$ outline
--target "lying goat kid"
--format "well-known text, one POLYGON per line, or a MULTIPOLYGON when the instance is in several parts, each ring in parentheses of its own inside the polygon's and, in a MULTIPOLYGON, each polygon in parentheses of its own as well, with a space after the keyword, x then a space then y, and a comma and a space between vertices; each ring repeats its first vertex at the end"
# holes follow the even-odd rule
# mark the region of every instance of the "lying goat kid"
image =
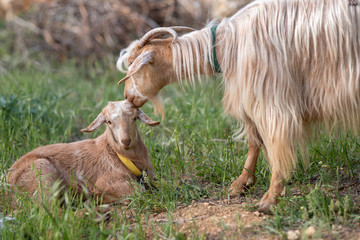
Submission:
POLYGON ((136 120, 138 119, 150 126, 156 126, 160 123, 152 120, 144 113, 139 109, 134 108, 132 104, 126 101, 119 102, 110 102, 90 125, 81 131, 87 133, 92 132, 105 123, 107 124, 106 131, 100 136, 95 139, 90 139, 72 143, 66 143, 56 144, 40 147, 26 154, 13 164, 7 177, 7 182, 16 190, 25 191, 32 195, 39 197, 36 191, 39 187, 39 178, 41 181, 42 187, 49 195, 49 190, 55 182, 60 180, 61 183, 66 189, 70 187, 80 193, 85 185, 88 190, 91 197, 103 196, 103 203, 110 203, 117 200, 121 197, 132 193, 134 189, 131 183, 143 171, 147 171, 150 178, 154 178, 154 169, 148 154, 147 149, 139 134, 136 125, 136 120))

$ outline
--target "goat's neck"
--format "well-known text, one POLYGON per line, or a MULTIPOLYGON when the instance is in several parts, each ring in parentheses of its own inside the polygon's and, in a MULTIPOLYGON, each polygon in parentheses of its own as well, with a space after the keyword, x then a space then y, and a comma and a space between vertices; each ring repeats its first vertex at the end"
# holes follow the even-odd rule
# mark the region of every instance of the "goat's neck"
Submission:
POLYGON ((210 76, 214 73, 212 69, 210 61, 210 57, 212 53, 212 43, 211 32, 210 35, 208 29, 203 29, 201 30, 192 32, 185 35, 181 37, 174 43, 172 47, 173 63, 173 67, 175 72, 177 76, 177 80, 180 81, 184 79, 190 80, 192 83, 196 77, 206 76, 210 76))
POLYGON ((107 128, 105 132, 102 135, 98 137, 99 143, 107 145, 102 148, 105 149, 111 155, 115 157, 115 159, 119 159, 118 158, 116 154, 117 153, 126 157, 133 161, 134 163, 143 161, 143 160, 148 158, 148 155, 146 147, 140 136, 140 135, 137 129, 136 128, 137 133, 136 134, 137 136, 134 143, 132 143, 132 147, 128 149, 122 149, 119 144, 115 141, 112 135, 111 130, 107 128))
POLYGON ((96 144, 99 149, 103 149, 104 153, 102 154, 107 154, 112 156, 116 156, 116 149, 114 148, 114 144, 112 140, 109 140, 113 138, 112 137, 110 130, 107 128, 105 132, 94 140, 96 144))

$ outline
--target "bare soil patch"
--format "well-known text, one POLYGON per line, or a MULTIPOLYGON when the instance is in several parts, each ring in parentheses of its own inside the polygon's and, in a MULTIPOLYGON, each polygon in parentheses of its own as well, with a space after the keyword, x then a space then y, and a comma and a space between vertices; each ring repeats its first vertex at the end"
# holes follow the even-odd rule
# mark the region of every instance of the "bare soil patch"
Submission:
MULTIPOLYGON (((173 227, 183 234, 188 238, 194 237, 194 229, 197 235, 204 236, 208 239, 221 239, 225 238, 236 239, 279 239, 279 237, 270 234, 262 229, 266 216, 260 212, 246 210, 246 204, 248 204, 243 197, 236 199, 228 200, 206 201, 194 202, 187 206, 179 206, 172 214, 172 221, 173 227)), ((154 214, 150 219, 150 227, 147 232, 148 239, 152 239, 156 236, 161 237, 162 228, 161 225, 170 223, 167 213, 163 212, 164 213, 154 214)))
MULTIPOLYGON (((171 213, 172 219, 168 217, 168 213, 164 212, 151 215, 149 220, 146 234, 148 239, 160 238, 164 240, 164 225, 171 224, 174 229, 182 234, 188 239, 192 239, 197 236, 205 237, 205 239, 262 239, 266 240, 283 239, 282 236, 271 233, 266 227, 266 219, 272 219, 273 216, 250 210, 248 206, 250 203, 254 203, 259 199, 251 199, 243 197, 229 200, 203 201, 195 202, 186 206, 180 206, 171 213)), ((312 236, 308 236, 306 232, 306 228, 302 229, 288 229, 287 231, 297 231, 299 234, 297 239, 351 239, 356 240, 360 239, 360 222, 350 227, 348 226, 335 225, 329 230, 320 230, 316 229, 316 233, 312 236)))

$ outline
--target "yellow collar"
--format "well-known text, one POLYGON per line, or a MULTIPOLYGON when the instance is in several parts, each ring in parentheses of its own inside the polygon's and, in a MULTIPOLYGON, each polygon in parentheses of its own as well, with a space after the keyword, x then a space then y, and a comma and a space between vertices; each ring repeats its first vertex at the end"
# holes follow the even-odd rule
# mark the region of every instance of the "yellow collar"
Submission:
POLYGON ((131 160, 123 156, 116 152, 117 155, 124 165, 137 177, 141 175, 142 173, 135 165, 131 160))

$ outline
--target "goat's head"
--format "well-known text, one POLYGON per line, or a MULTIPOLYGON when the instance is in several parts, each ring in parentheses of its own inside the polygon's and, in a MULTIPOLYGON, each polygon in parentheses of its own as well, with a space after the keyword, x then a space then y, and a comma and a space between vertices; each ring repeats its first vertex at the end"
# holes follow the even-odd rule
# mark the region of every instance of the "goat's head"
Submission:
POLYGON ((123 72, 127 72, 123 67, 124 64, 128 69, 127 74, 119 83, 125 82, 125 88, 124 92, 125 98, 131 102, 137 107, 141 107, 148 100, 156 99, 155 98, 161 88, 175 80, 175 73, 173 69, 172 60, 173 62, 171 44, 176 41, 178 36, 176 31, 187 31, 195 29, 184 27, 165 27, 163 28, 157 28, 150 31, 146 34, 138 41, 135 42, 120 54, 117 64, 118 69, 123 72), (167 39, 160 39, 158 38, 168 34, 172 34, 173 38, 167 39))
POLYGON ((103 124, 106 123, 108 128, 109 128, 114 141, 115 145, 119 146, 123 149, 128 149, 132 147, 136 143, 137 137, 138 131, 137 133, 136 120, 138 119, 150 126, 157 126, 160 122, 151 120, 142 110, 134 108, 133 104, 125 100, 126 101, 109 102, 107 105, 97 117, 86 129, 82 129, 81 131, 86 133, 93 132, 103 124))

